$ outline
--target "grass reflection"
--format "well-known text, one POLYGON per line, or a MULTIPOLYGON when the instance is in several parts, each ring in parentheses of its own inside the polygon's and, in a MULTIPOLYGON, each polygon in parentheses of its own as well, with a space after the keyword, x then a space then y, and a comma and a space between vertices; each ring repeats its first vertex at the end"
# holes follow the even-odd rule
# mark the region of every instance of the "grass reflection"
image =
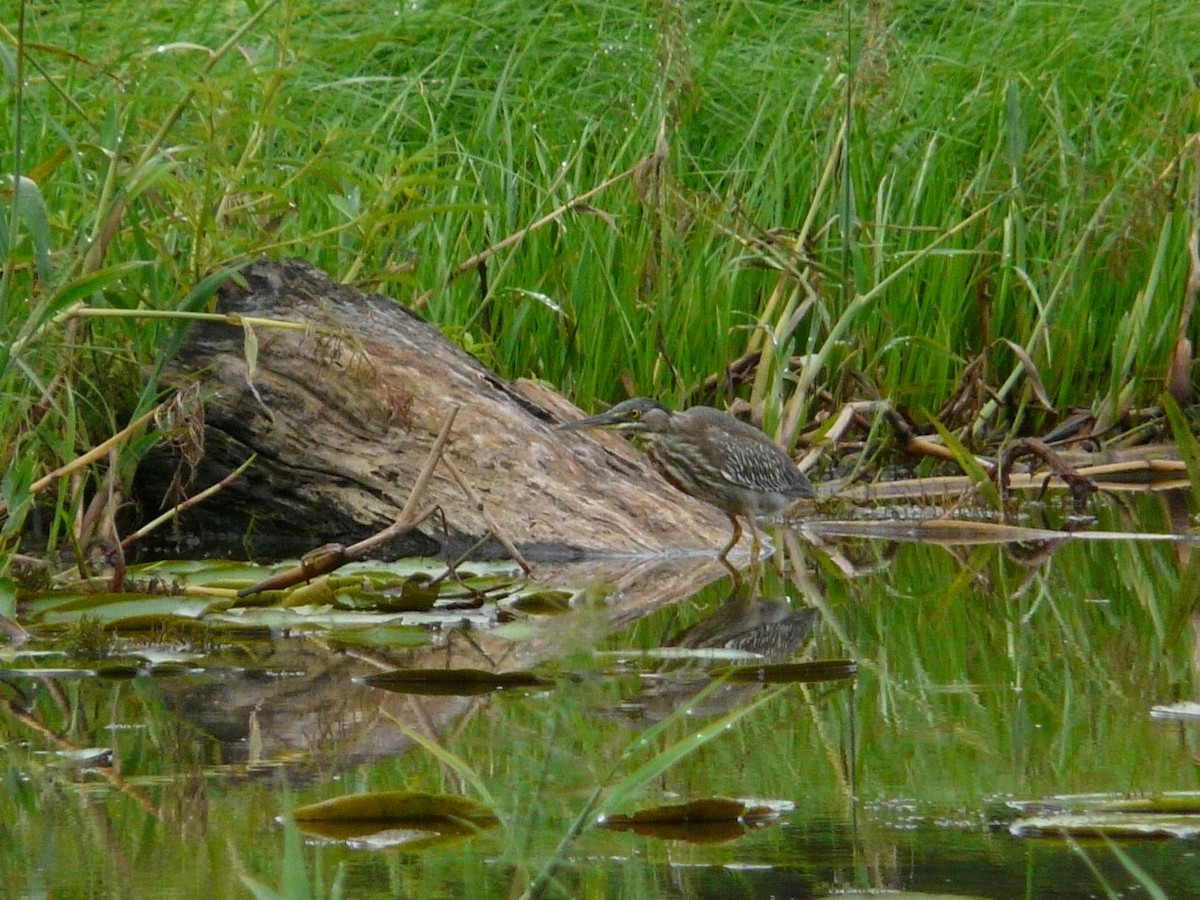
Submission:
MULTIPOLYGON (((816 897, 834 887, 945 888, 986 896, 1088 896, 1098 881, 1066 843, 1018 841, 987 819, 994 798, 1196 789, 1197 737, 1190 725, 1150 719, 1150 706, 1192 696, 1194 561, 1180 548, 1164 544, 1067 542, 1057 546, 947 546, 855 540, 817 545, 780 540, 786 547, 749 587, 724 579, 594 641, 578 637, 622 616, 622 599, 529 619, 514 635, 555 635, 563 652, 538 667, 554 684, 462 698, 372 690, 359 677, 418 654, 443 654, 466 635, 435 634, 432 647, 331 646, 311 634, 213 642, 170 677, 106 678, 54 668, 38 679, 14 670, 0 680, 2 773, 0 870, 23 894, 204 896, 307 889, 314 895, 621 896, 777 892, 816 897), (344 841, 295 838, 276 821, 288 807, 354 792, 412 790, 487 797, 502 826, 448 843, 370 850, 344 841), (593 829, 598 816, 710 798, 758 797, 795 806, 771 822, 660 837, 593 829), (858 668, 851 684, 725 684, 707 673, 736 655, 765 650, 749 625, 797 621, 808 626, 783 652, 788 660, 851 660, 858 668), (76 755, 92 746, 108 749, 107 758, 76 755)), ((1168 892, 1197 878, 1196 858, 1162 842, 1120 846, 1168 892)), ((1137 881, 1117 854, 1088 845, 1088 860, 1116 890, 1137 881)), ((1132 508, 1117 504, 1101 510, 1100 529, 1123 528, 1132 508)), ((1168 509, 1148 499, 1137 512, 1148 531, 1168 509)), ((498 648, 479 633, 474 652, 498 648)))

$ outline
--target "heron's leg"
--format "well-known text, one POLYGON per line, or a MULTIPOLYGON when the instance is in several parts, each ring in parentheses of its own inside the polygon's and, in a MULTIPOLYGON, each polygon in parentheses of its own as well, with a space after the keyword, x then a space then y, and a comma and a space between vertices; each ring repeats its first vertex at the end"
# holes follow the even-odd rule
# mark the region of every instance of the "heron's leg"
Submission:
POLYGON ((718 557, 719 560, 723 561, 727 560, 728 554, 738 543, 742 536, 742 527, 737 517, 733 514, 729 514, 729 518, 734 530, 731 539, 723 548, 718 557))
POLYGON ((723 565, 730 574, 733 596, 741 592, 743 583, 741 572, 728 558, 728 554, 738 543, 742 535, 742 530, 740 524, 735 516, 728 515, 734 530, 731 539, 722 549, 717 560, 723 565))
POLYGON ((751 567, 757 566, 762 547, 760 536, 753 515, 747 517, 750 527, 752 541, 751 544, 751 567))

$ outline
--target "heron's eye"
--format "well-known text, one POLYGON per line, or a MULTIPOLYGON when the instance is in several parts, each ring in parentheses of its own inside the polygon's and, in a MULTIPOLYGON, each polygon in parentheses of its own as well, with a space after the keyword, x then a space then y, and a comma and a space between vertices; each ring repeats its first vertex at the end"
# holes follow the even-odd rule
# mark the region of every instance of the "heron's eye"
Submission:
POLYGON ((635 409, 630 411, 629 415, 631 420, 638 420, 641 416, 641 410, 635 409))

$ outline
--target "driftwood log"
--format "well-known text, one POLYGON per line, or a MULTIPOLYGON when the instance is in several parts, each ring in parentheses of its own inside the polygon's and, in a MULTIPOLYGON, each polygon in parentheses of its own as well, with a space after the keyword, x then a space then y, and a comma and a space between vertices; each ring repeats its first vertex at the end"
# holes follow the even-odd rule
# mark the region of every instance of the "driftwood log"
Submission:
MULTIPOLYGON (((668 554, 674 549, 718 549, 729 534, 722 514, 677 492, 652 471, 642 455, 617 434, 556 432, 555 425, 583 414, 551 389, 526 381, 506 382, 443 337, 439 330, 390 299, 341 285, 305 261, 291 260, 253 262, 219 292, 218 312, 305 325, 303 329, 207 322, 196 324, 162 377, 169 388, 198 382, 204 402, 204 449, 190 485, 193 492, 222 479, 255 453, 254 466, 214 498, 183 513, 176 536, 192 552, 277 558, 295 555, 327 542, 354 543, 394 521, 449 409, 459 407, 447 451, 504 536, 533 561, 601 554, 668 554)), ((420 505, 439 508, 445 521, 433 518, 375 555, 386 557, 459 552, 493 536, 480 510, 440 464, 420 505)), ((136 490, 143 507, 161 504, 180 461, 164 451, 149 456, 139 471, 136 490)), ((503 555, 494 539, 483 552, 503 555)), ((177 544, 159 550, 179 553, 177 544)))

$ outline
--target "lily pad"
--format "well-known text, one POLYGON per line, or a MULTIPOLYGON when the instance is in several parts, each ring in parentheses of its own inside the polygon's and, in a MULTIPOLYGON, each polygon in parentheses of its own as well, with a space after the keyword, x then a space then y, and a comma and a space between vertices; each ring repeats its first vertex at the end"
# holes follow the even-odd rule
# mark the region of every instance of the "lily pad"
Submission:
POLYGON ((852 660, 822 660, 809 662, 732 666, 724 666, 713 669, 711 673, 712 677, 727 677, 730 681, 780 684, 785 683, 815 683, 850 679, 857 673, 858 663, 852 660))
POLYGON ((397 624, 401 621, 400 616, 336 610, 326 606, 291 609, 267 608, 241 608, 227 611, 211 618, 214 624, 284 631, 311 632, 344 629, 360 629, 368 627, 397 624))
POLYGON ((620 824, 680 823, 702 823, 772 819, 795 807, 790 801, 775 801, 751 799, 736 799, 721 797, 711 797, 680 804, 667 805, 639 810, 631 816, 613 816, 605 819, 604 825, 617 828, 620 824))
POLYGON ((389 623, 352 629, 341 629, 329 640, 334 647, 354 646, 397 647, 409 647, 422 646, 430 643, 432 638, 429 630, 420 626, 389 623))
POLYGON ((290 565, 263 566, 248 562, 219 559, 203 559, 199 560, 171 560, 148 563, 129 567, 127 575, 134 580, 157 579, 163 582, 184 585, 221 586, 235 588, 247 586, 263 579, 276 572, 285 571, 290 565))
POLYGON ((297 822, 333 821, 342 822, 404 822, 438 820, 457 822, 495 823, 496 817, 487 807, 471 799, 457 795, 434 794, 415 792, 391 791, 347 795, 296 808, 292 815, 297 822))
POLYGON ((545 688, 554 686, 554 682, 528 672, 494 672, 478 669, 461 668, 457 669, 401 669, 355 678, 356 682, 369 686, 400 693, 416 693, 430 695, 475 695, 508 688, 545 688))
POLYGON ((124 660, 105 663, 96 667, 96 672, 99 677, 116 680, 125 680, 135 678, 149 673, 149 667, 141 660, 124 660))
POLYGON ((640 836, 664 841, 668 840, 698 845, 710 845, 733 842, 745 836, 754 826, 737 820, 723 821, 678 823, 619 821, 615 819, 601 823, 600 827, 620 831, 630 831, 640 836))
POLYGON ((1191 722, 1200 722, 1200 703, 1185 701, 1167 705, 1157 705, 1151 708, 1150 713, 1151 718, 1163 720, 1191 722))
POLYGON ((35 607, 30 609, 23 620, 31 624, 51 625, 73 623, 85 618, 96 621, 105 626, 129 629, 157 626, 183 620, 194 621, 214 611, 226 609, 230 604, 229 599, 172 595, 168 596, 116 594, 99 594, 78 597, 40 613, 35 607))
POLYGON ((113 749, 109 747, 87 747, 81 748, 57 750, 51 754, 53 761, 50 765, 63 768, 90 768, 97 767, 110 768, 113 763, 113 749))
POLYGON ((1018 837, 1107 837, 1117 839, 1160 839, 1173 838, 1193 840, 1200 839, 1200 817, 1184 815, 1161 815, 1142 813, 1112 813, 1092 812, 1086 813, 1053 815, 1018 819, 1009 826, 1010 833, 1018 837))
POLYGON ((282 605, 286 608, 329 606, 333 605, 337 597, 335 590, 328 578, 323 577, 301 585, 287 593, 282 605))
POLYGON ((1039 817, 1057 814, 1082 813, 1144 813, 1170 815, 1185 814, 1200 816, 1200 791, 1169 791, 1160 793, 1135 796, 1113 794, 1089 794, 1059 795, 1037 800, 1008 800, 1003 803, 1003 808, 1021 816, 1039 817))
POLYGON ((1200 839, 1200 791, 1176 791, 1142 796, 1131 796, 1108 794, 1064 795, 1029 801, 1006 801, 988 811, 993 822, 1005 823, 1013 835, 1021 837, 1104 837, 1125 839, 1148 838, 1165 838, 1200 839))
POLYGON ((513 609, 530 615, 556 615, 569 612, 571 608, 572 593, 568 591, 556 590, 537 590, 516 598, 508 605, 513 609))
POLYGON ((432 579, 427 573, 418 573, 402 579, 391 576, 381 580, 365 577, 357 577, 350 579, 339 579, 336 584, 336 593, 339 604, 348 608, 384 612, 418 612, 431 610, 439 598, 441 585, 431 583, 432 579))
POLYGON ((640 810, 629 816, 619 815, 607 817, 600 823, 601 827, 617 830, 629 830, 641 835, 666 840, 677 840, 701 844, 723 843, 739 838, 751 828, 761 826, 776 819, 784 812, 792 810, 795 806, 789 801, 711 797, 680 804, 667 805, 640 810))

